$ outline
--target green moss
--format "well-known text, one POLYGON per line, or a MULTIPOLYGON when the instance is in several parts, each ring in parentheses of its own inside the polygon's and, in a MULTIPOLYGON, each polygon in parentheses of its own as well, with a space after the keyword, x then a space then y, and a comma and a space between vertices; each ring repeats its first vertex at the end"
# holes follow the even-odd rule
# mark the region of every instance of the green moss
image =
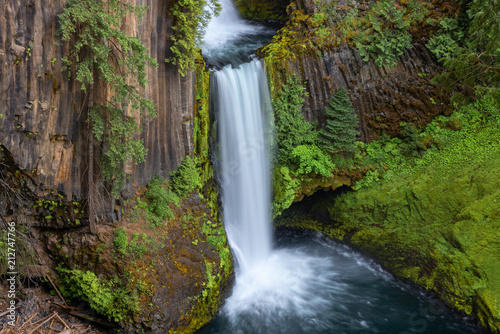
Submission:
POLYGON ((286 6, 288 5, 288 1, 284 0, 275 1, 263 0, 236 0, 235 2, 241 14, 245 19, 260 20, 260 21, 267 20, 287 20, 286 11, 286 6))
POLYGON ((390 177, 382 176, 379 181, 357 191, 343 194, 334 200, 330 197, 326 201, 331 221, 319 223, 316 217, 322 209, 316 207, 298 216, 300 221, 290 219, 290 214, 285 214, 281 225, 318 230, 335 239, 342 240, 376 257, 382 265, 399 277, 410 280, 437 294, 451 306, 468 315, 473 315, 494 332, 500 331, 500 222, 500 125, 498 113, 485 117, 470 109, 461 115, 463 127, 461 131, 452 131, 442 127, 431 128, 444 144, 441 148, 422 154, 422 163, 416 163, 420 159, 406 160, 390 169, 390 177))

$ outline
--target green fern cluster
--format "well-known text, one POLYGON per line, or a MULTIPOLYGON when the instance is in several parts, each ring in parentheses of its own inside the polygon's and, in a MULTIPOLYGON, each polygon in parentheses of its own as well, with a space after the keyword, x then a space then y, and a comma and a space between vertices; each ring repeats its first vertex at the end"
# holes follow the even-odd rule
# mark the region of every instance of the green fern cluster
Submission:
POLYGON ((436 56, 439 61, 443 61, 449 58, 457 55, 459 48, 459 42, 463 36, 462 32, 458 25, 458 20, 450 18, 443 18, 440 22, 440 28, 437 32, 429 41, 426 45, 429 50, 436 56))
POLYGON ((396 64, 398 57, 402 55, 405 49, 411 48, 411 35, 409 34, 410 22, 404 19, 406 8, 399 9, 395 7, 394 1, 388 0, 382 0, 374 4, 372 11, 367 15, 372 28, 361 33, 356 39, 355 44, 360 54, 365 61, 374 60, 375 64, 380 67, 385 66, 390 68, 396 64))
POLYGON ((104 279, 99 279, 92 271, 84 271, 76 269, 71 270, 59 267, 58 269, 60 282, 62 283, 61 291, 66 298, 73 298, 85 301, 89 303, 91 308, 97 312, 106 316, 111 320, 117 322, 124 320, 134 312, 139 311, 138 298, 132 294, 122 289, 115 284, 104 279))
POLYGON ((468 96, 462 94, 460 89, 455 88, 462 86, 474 91, 477 98, 483 97, 495 100, 497 108, 500 108, 500 1, 476 0, 467 2, 465 14, 466 18, 462 21, 466 23, 463 29, 463 39, 458 44, 453 42, 457 40, 456 33, 461 31, 453 26, 447 27, 442 25, 441 29, 434 37, 427 46, 433 51, 444 64, 447 69, 444 73, 436 76, 433 81, 455 93, 454 101, 467 102, 468 96), (451 48, 455 48, 452 53, 451 48))

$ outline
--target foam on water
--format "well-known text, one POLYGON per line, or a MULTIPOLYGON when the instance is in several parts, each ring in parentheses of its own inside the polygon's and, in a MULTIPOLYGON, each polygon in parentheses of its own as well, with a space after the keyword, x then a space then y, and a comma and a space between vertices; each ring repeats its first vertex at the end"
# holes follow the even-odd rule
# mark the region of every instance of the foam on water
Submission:
POLYGON ((261 46, 274 35, 275 29, 255 24, 242 19, 234 3, 230 0, 221 0, 222 10, 219 16, 213 18, 206 29, 204 37, 204 42, 202 46, 202 53, 208 59, 210 64, 221 66, 237 59, 240 63, 245 61, 241 59, 243 55, 246 55, 254 51, 261 46))

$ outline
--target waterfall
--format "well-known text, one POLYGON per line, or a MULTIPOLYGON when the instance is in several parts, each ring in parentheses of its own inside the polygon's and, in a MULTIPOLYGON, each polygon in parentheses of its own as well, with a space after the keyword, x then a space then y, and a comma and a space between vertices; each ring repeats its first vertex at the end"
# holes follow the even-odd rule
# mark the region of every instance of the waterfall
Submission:
MULTIPOLYGON (((255 24, 242 19, 237 9, 231 0, 221 0, 222 10, 219 16, 213 17, 206 29, 202 48, 204 57, 208 58, 208 63, 220 68, 229 63, 236 65, 249 61, 248 56, 272 38, 277 29, 255 24)), ((206 10, 211 10, 207 7, 206 10)))
POLYGON ((223 218, 229 241, 236 259, 239 272, 245 272, 269 258, 272 247, 272 236, 270 208, 271 198, 271 169, 267 138, 270 134, 268 125, 271 109, 271 105, 266 75, 262 61, 254 60, 234 69, 229 65, 214 73, 212 97, 219 118, 220 156, 220 171, 222 186, 223 218))

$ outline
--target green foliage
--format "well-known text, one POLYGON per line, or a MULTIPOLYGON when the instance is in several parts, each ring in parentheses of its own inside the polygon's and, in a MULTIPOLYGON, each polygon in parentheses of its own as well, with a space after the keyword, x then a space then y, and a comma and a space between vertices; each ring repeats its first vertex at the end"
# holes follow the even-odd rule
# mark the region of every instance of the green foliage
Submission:
POLYGON ((450 18, 443 18, 440 23, 441 28, 437 32, 429 41, 426 45, 432 53, 436 56, 439 61, 443 61, 451 57, 456 56, 459 48, 459 41, 462 39, 463 35, 462 31, 459 29, 458 20, 450 18))
POLYGON ((349 98, 345 89, 339 89, 329 101, 329 106, 325 107, 325 112, 327 119, 326 124, 320 131, 320 135, 319 142, 324 150, 332 154, 341 154, 343 153, 349 155, 355 151, 354 143, 359 133, 357 129, 359 126, 359 120, 353 109, 352 103, 349 98))
POLYGON ((70 78, 73 72, 76 80, 80 82, 84 91, 99 80, 104 80, 113 93, 106 101, 96 100, 89 112, 89 119, 92 124, 93 133, 96 139, 104 142, 104 153, 102 169, 104 178, 114 184, 113 194, 117 196, 124 179, 121 164, 132 161, 138 163, 143 162, 146 151, 141 140, 134 138, 139 129, 135 120, 134 113, 139 113, 142 118, 156 116, 155 105, 149 100, 142 96, 137 86, 146 87, 146 70, 149 65, 156 66, 156 61, 150 56, 139 38, 127 36, 121 26, 125 16, 130 12, 141 18, 145 11, 144 7, 130 5, 118 0, 70 0, 59 18, 61 41, 70 42, 69 52, 62 60, 70 78))
POLYGON ((412 0, 408 5, 408 13, 410 25, 411 24, 415 23, 416 24, 423 22, 425 18, 429 13, 429 11, 426 7, 426 2, 421 1, 417 0, 412 0))
POLYGON ((382 0, 375 3, 371 12, 367 15, 372 27, 368 32, 362 32, 356 39, 355 44, 360 54, 365 61, 374 60, 375 64, 380 67, 385 66, 390 68, 396 64, 398 57, 402 55, 405 49, 411 48, 411 35, 409 34, 410 22, 403 18, 407 9, 396 9, 394 1, 389 0, 382 0))
POLYGON ((315 145, 299 145, 293 149, 291 155, 294 162, 294 165, 298 167, 296 171, 299 174, 316 174, 324 176, 328 176, 332 173, 334 166, 329 155, 324 152, 319 148, 315 145))
POLYGON ((174 55, 164 61, 178 66, 179 72, 182 76, 186 75, 187 71, 195 71, 194 61, 197 57, 199 52, 198 46, 201 45, 205 29, 213 15, 218 15, 221 9, 221 7, 217 0, 176 0, 172 2, 170 12, 174 18, 173 29, 174 33, 170 38, 173 44, 170 48, 174 55))
POLYGON ((228 246, 226 234, 222 223, 207 221, 204 222, 201 230, 203 234, 207 235, 207 242, 213 246, 218 250, 221 261, 220 262, 220 268, 224 267, 227 271, 231 266, 231 253, 228 246))
POLYGON ((413 124, 406 123, 402 123, 401 126, 402 126, 401 135, 403 137, 403 141, 400 146, 402 150, 403 154, 412 154, 418 150, 419 144, 419 139, 417 130, 413 124))
MULTIPOLYGON (((490 97, 497 101, 497 108, 500 104, 500 25, 498 24, 500 15, 500 1, 478 0, 473 0, 468 3, 468 8, 467 13, 469 21, 468 29, 464 32, 465 34, 463 46, 457 48, 456 52, 452 54, 444 54, 442 58, 447 69, 445 73, 436 76, 433 80, 449 90, 453 91, 460 85, 469 88, 474 91, 476 97, 490 97)), ((453 98, 462 102, 466 102, 465 96, 460 93, 456 93, 453 98)))
POLYGON ((185 156, 179 166, 177 171, 171 172, 170 177, 171 175, 170 187, 171 191, 175 193, 179 198, 184 199, 192 192, 196 189, 202 187, 202 181, 198 173, 194 160, 189 156, 185 156))
POLYGON ((127 250, 128 244, 128 240, 125 229, 123 228, 119 228, 114 230, 115 237, 113 241, 115 246, 122 255, 125 255, 127 250))
POLYGON ((293 149, 300 145, 311 145, 315 143, 317 137, 317 133, 314 129, 313 125, 305 120, 302 112, 302 108, 304 101, 304 89, 296 76, 292 76, 287 79, 287 84, 282 85, 282 89, 276 94, 276 98, 272 101, 275 114, 275 126, 277 145, 277 157, 275 162, 281 165, 293 165, 294 161, 292 154, 293 149))
POLYGON ((281 166, 279 167, 275 166, 273 176, 273 209, 272 207, 273 215, 273 219, 280 215, 283 211, 291 206, 295 197, 296 192, 300 186, 300 182, 298 179, 292 178, 289 168, 285 166, 281 166))
POLYGON ((403 139, 386 137, 368 144, 356 143, 359 149, 355 159, 362 160, 361 164, 373 166, 374 170, 368 173, 366 177, 356 183, 354 190, 369 186, 376 182, 389 179, 425 168, 430 164, 443 175, 456 172, 463 165, 477 162, 490 160, 496 156, 500 150, 500 115, 494 99, 490 98, 483 98, 458 110, 450 117, 439 116, 420 133, 411 125, 407 125, 403 128, 402 135, 403 139))
POLYGON ((61 291, 66 298, 77 299, 85 301, 89 303, 91 308, 97 312, 106 316, 111 320, 117 322, 123 320, 132 313, 139 311, 138 298, 120 288, 111 282, 98 278, 92 271, 84 271, 76 269, 71 270, 59 267, 58 269, 60 282, 62 283, 61 291))
POLYGON ((160 177, 154 177, 148 184, 146 193, 143 195, 148 202, 146 209, 146 218, 151 225, 155 227, 160 225, 167 219, 173 219, 173 212, 170 206, 171 202, 178 206, 179 202, 179 198, 175 193, 169 192, 165 186, 165 180, 160 177))

